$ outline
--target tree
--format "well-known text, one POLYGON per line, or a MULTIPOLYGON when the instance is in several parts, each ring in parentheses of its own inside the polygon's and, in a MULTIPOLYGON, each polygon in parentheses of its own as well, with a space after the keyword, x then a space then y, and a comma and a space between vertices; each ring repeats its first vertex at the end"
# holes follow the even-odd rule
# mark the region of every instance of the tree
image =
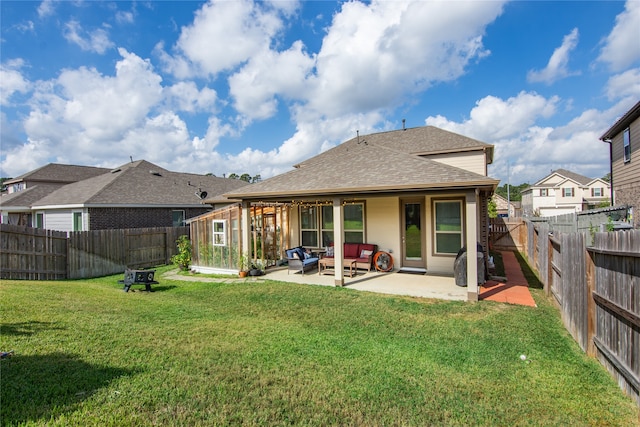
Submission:
MULTIPOLYGON (((528 183, 524 183, 516 186, 512 185, 509 185, 509 201, 522 201, 522 196, 521 192, 525 189, 530 186, 528 183)), ((507 184, 496 188, 495 193, 506 199, 507 199, 507 184)))
POLYGON ((488 205, 488 214, 489 218, 496 218, 497 216, 497 206, 495 200, 494 201, 493 198, 489 200, 488 205))

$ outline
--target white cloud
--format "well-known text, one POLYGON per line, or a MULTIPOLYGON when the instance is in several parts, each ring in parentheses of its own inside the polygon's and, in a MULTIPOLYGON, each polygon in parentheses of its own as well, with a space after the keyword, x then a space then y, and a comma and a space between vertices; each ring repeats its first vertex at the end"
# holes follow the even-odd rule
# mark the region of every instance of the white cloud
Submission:
POLYGON ((610 77, 605 88, 608 100, 612 101, 628 97, 640 99, 640 68, 634 68, 617 75, 610 77))
POLYGON ((23 76, 20 70, 24 65, 24 61, 20 59, 17 59, 0 64, 0 105, 4 106, 9 105, 11 96, 16 93, 25 93, 29 91, 32 85, 23 76))
POLYGON ((559 80, 568 76, 578 74, 568 70, 568 65, 570 53, 577 47, 579 35, 578 29, 574 28, 571 33, 565 36, 561 46, 555 49, 546 66, 543 70, 538 71, 532 70, 528 72, 527 79, 530 82, 542 82, 547 84, 551 84, 559 80))
POLYGON ((526 92, 522 91, 516 96, 505 100, 492 96, 488 96, 477 102, 475 107, 471 110, 469 119, 461 123, 452 122, 442 116, 429 117, 425 120, 426 124, 446 129, 484 141, 500 140, 506 138, 511 138, 519 134, 524 130, 534 125, 537 119, 551 117, 556 111, 559 101, 557 97, 546 98, 533 92, 526 92))
POLYGON ((43 0, 40 4, 37 9, 38 14, 41 19, 49 16, 53 14, 54 12, 54 2, 51 0, 43 0))
POLYGON ((179 82, 171 86, 163 88, 167 99, 168 108, 172 108, 178 111, 183 111, 192 113, 196 112, 207 111, 213 112, 213 108, 217 99, 217 94, 215 90, 205 87, 200 91, 194 82, 188 82, 179 82))
POLYGON ((230 93, 235 99, 235 107, 237 111, 252 119, 265 119, 274 115, 277 109, 276 95, 280 95, 296 100, 305 89, 306 78, 314 64, 313 59, 303 51, 304 46, 297 40, 288 51, 278 52, 271 50, 261 52, 250 60, 241 70, 229 78, 230 93))
POLYGON ((79 46, 82 50, 94 52, 100 54, 104 54, 108 48, 109 49, 115 46, 109 39, 109 35, 103 28, 99 28, 89 33, 85 32, 78 21, 72 20, 65 24, 63 34, 66 40, 79 46))
POLYGON ((323 115, 337 116, 351 112, 392 108, 398 105, 405 95, 422 91, 434 83, 454 80, 462 75, 471 60, 482 58, 489 53, 482 47, 482 36, 487 25, 494 21, 502 11, 502 2, 397 2, 375 1, 368 5, 358 2, 344 3, 341 12, 335 15, 317 57, 316 75, 312 81, 313 86, 307 99, 308 107, 323 115))
POLYGON ((637 62, 640 58, 640 19, 640 2, 636 0, 627 0, 624 11, 616 17, 616 24, 604 41, 598 60, 608 64, 611 70, 616 71, 621 71, 637 62))
POLYGON ((533 183, 545 176, 553 169, 562 168, 594 178, 603 176, 608 162, 608 148, 599 139, 600 135, 612 123, 611 112, 588 110, 573 119, 567 125, 555 128, 538 126, 537 121, 552 117, 556 112, 560 99, 556 97, 547 98, 534 93, 521 92, 515 97, 504 100, 491 96, 486 97, 476 103, 470 114, 470 119, 460 122, 451 121, 441 116, 429 117, 425 120, 426 124, 435 126, 472 137, 495 146, 494 162, 489 168, 489 175, 517 185, 526 182, 533 183))
POLYGON ((134 22, 134 13, 130 11, 117 11, 116 14, 116 21, 120 23, 130 24, 134 22))
POLYGON ((283 26, 278 14, 278 9, 262 9, 261 4, 245 0, 232 1, 212 0, 197 11, 193 24, 183 28, 175 47, 177 53, 176 57, 163 56, 166 69, 178 77, 203 76, 213 76, 224 70, 230 70, 244 62, 257 53, 268 48, 274 36, 283 26), (190 67, 185 67, 186 62, 190 67))

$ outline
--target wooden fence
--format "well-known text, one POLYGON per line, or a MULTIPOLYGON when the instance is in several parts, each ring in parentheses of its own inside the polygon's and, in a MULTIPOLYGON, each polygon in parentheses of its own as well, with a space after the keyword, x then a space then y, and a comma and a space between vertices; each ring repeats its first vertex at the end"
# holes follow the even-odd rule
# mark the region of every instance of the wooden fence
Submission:
POLYGON ((560 309, 564 325, 584 351, 596 358, 611 372, 622 388, 640 405, 640 230, 621 231, 606 233, 568 233, 550 232, 549 224, 526 221, 527 233, 526 255, 530 264, 537 272, 547 294, 553 297, 560 309), (595 242, 591 247, 586 245, 591 239, 595 242))
POLYGON ((127 268, 143 268, 170 263, 173 255, 177 252, 176 241, 180 235, 189 235, 189 227, 144 228, 134 229, 102 230, 66 233, 5 224, 0 224, 0 278, 6 279, 48 280, 89 278, 121 273, 127 268))
POLYGON ((0 224, 0 279, 52 280, 67 278, 67 233, 5 224, 0 224))
POLYGON ((524 245, 526 241, 526 226, 522 218, 505 218, 499 217, 489 219, 489 241, 492 249, 501 250, 517 250, 521 252, 524 251, 524 245))

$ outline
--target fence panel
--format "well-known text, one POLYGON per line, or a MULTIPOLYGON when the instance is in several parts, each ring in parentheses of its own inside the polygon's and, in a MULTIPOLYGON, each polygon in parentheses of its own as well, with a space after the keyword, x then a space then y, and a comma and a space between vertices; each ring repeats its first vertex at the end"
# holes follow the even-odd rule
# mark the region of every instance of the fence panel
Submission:
POLYGON ((492 248, 499 250, 515 250, 524 251, 524 243, 526 240, 526 225, 523 219, 519 218, 504 218, 499 217, 489 219, 490 229, 490 235, 489 240, 492 248))
POLYGON ((595 304, 595 329, 593 339, 599 359, 616 378, 622 388, 639 402, 640 376, 640 230, 606 233, 596 233, 594 237, 594 246, 588 249, 595 267, 595 279, 593 297, 595 304))
POLYGON ((189 227, 175 227, 117 230, 100 230, 70 233, 4 224, 0 224, 0 279, 44 280, 75 279, 97 277, 124 272, 127 267, 134 268, 150 267, 170 263, 173 255, 177 253, 176 241, 180 235, 189 235, 189 227))
POLYGON ((586 279, 586 253, 584 236, 579 233, 560 233, 561 245, 560 262, 562 275, 560 279, 562 292, 561 302, 563 322, 565 326, 582 349, 586 350, 588 343, 587 327, 588 323, 588 295, 586 279))
POLYGON ((66 233, 5 224, 0 224, 0 278, 5 279, 36 280, 54 280, 67 278, 67 244, 66 233))

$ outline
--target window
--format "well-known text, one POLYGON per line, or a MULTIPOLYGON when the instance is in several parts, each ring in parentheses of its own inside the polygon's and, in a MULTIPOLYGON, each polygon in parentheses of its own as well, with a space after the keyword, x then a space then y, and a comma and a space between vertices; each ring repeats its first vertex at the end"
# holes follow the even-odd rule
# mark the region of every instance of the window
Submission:
POLYGON ((35 227, 40 229, 44 228, 44 213, 40 212, 39 212, 35 214, 35 218, 36 216, 35 227))
POLYGON ((463 245, 462 220, 462 201, 435 201, 435 215, 434 219, 435 223, 435 252, 439 254, 457 254, 463 245))
POLYGON ((630 161, 631 148, 630 145, 630 128, 626 128, 624 132, 623 137, 624 159, 625 163, 630 161))
MULTIPOLYGON (((325 247, 333 244, 334 235, 333 207, 332 205, 300 207, 301 245, 311 247, 325 247)), ((360 243, 364 242, 364 203, 354 203, 343 206, 344 241, 348 243, 360 243)))
POLYGON ((572 187, 562 188, 563 192, 562 193, 563 197, 573 197, 574 195, 574 188, 572 187))
POLYGON ((73 231, 83 231, 82 214, 82 212, 73 212, 73 231))
POLYGON ((213 228, 212 232, 213 238, 213 246, 226 246, 226 220, 213 220, 213 228))
POLYGON ((185 224, 185 211, 183 210, 175 210, 173 211, 172 212, 172 225, 173 227, 177 227, 184 226, 185 224))
POLYGON ((318 247, 318 226, 317 209, 314 205, 313 207, 300 207, 300 212, 301 243, 303 246, 318 247))
POLYGON ((603 195, 603 188, 592 188, 591 191, 591 196, 594 197, 602 197, 603 195))
POLYGON ((548 189, 544 188, 545 189, 540 189, 540 195, 541 197, 545 197, 548 196, 548 189))
POLYGON ((344 222, 344 234, 345 232, 344 241, 347 243, 364 243, 364 219, 363 204, 357 203, 353 204, 345 205, 343 210, 344 222))

